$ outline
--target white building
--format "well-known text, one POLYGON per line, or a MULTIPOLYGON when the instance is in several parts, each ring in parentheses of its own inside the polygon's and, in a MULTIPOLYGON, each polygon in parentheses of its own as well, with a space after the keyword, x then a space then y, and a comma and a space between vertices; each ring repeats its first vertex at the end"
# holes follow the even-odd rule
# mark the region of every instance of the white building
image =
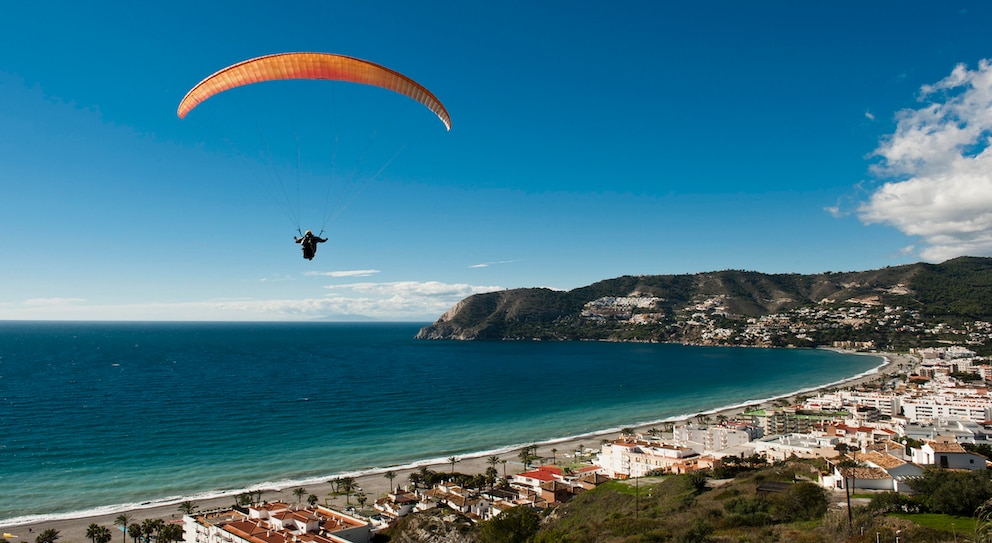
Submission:
POLYGON ((825 488, 845 489, 843 488, 878 490, 901 492, 912 492, 911 484, 914 479, 920 477, 924 471, 923 467, 889 454, 876 451, 854 452, 843 457, 858 463, 860 467, 844 468, 838 467, 837 462, 831 463, 832 472, 822 478, 821 483, 825 488))
POLYGON ((700 455, 696 451, 689 447, 667 444, 659 442, 635 441, 630 441, 619 439, 604 445, 596 461, 606 475, 614 478, 635 477, 642 477, 655 470, 670 471, 673 466, 700 455))
MULTIPOLYGON (((698 447, 704 452, 717 452, 745 445, 751 441, 753 435, 746 430, 729 428, 722 426, 711 426, 703 428, 698 428, 688 425, 678 425, 673 428, 673 442, 678 445, 694 448, 698 447)), ((756 433, 758 428, 754 428, 751 433, 756 433)))
POLYGON ((793 455, 802 458, 810 458, 835 456, 837 453, 834 447, 839 440, 835 437, 825 436, 819 437, 808 434, 793 434, 767 436, 752 443, 756 454, 763 455, 772 460, 784 460, 793 455))
POLYGON ((924 396, 903 398, 901 402, 904 416, 911 422, 927 422, 942 419, 951 419, 960 418, 978 422, 992 420, 992 400, 988 397, 958 397, 942 394, 932 394, 924 396))
POLYGON ((184 543, 295 543, 303 540, 309 543, 369 543, 372 538, 371 526, 364 520, 320 506, 293 508, 281 502, 250 506, 246 514, 236 510, 217 511, 184 516, 184 543))
POLYGON ((980 455, 969 453, 957 442, 939 441, 929 441, 921 447, 911 449, 912 462, 923 465, 934 465, 942 468, 975 470, 986 469, 986 459, 980 455))

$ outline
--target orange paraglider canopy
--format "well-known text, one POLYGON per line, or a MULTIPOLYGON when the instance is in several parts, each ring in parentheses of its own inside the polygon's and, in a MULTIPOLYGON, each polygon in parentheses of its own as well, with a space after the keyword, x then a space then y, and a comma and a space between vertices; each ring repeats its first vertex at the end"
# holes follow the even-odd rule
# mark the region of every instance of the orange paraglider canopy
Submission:
POLYGON ((364 60, 336 54, 307 52, 268 55, 247 60, 222 69, 206 78, 190 90, 179 104, 177 115, 183 119, 192 109, 215 94, 237 87, 263 81, 293 79, 315 79, 344 81, 370 85, 388 89, 416 100, 434 112, 449 131, 451 127, 450 117, 444 106, 430 91, 410 78, 383 66, 364 60))

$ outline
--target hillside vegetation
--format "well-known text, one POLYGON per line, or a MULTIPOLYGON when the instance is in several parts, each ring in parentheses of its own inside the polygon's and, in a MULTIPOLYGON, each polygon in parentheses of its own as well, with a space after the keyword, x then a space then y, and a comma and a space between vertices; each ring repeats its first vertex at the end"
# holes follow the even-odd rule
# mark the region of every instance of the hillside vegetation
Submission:
MULTIPOLYGON (((661 541, 689 543, 772 542, 831 543, 842 541, 864 543, 893 540, 898 533, 903 541, 924 542, 963 541, 974 534, 975 520, 946 515, 918 514, 935 507, 928 498, 901 498, 892 493, 881 493, 867 505, 862 497, 852 508, 853 515, 847 516, 844 493, 829 493, 815 483, 823 466, 814 461, 792 460, 738 474, 734 479, 712 480, 702 473, 607 482, 543 513, 525 506, 512 508, 496 518, 473 525, 464 516, 444 507, 406 516, 382 538, 391 542, 495 543, 499 542, 568 543, 635 543, 661 541), (890 513, 901 505, 921 510, 905 519, 890 513), (954 526, 928 527, 934 518, 950 518, 954 526), (927 522, 913 522, 917 516, 927 522)), ((992 495, 986 491, 976 498, 978 504, 992 495)), ((976 480, 987 481, 987 474, 971 474, 976 480)), ((947 490, 955 494, 956 487, 947 490)))
POLYGON ((947 338, 925 337, 938 325, 973 331, 992 319, 992 258, 962 257, 939 264, 919 263, 860 272, 827 272, 819 274, 771 274, 734 270, 681 275, 622 276, 568 291, 556 291, 544 288, 524 288, 474 295, 463 300, 416 336, 421 339, 482 339, 627 340, 741 345, 818 346, 840 341, 884 341, 906 347, 947 338), (765 327, 762 334, 753 333, 758 327, 765 327), (784 326, 797 321, 805 326, 784 326))

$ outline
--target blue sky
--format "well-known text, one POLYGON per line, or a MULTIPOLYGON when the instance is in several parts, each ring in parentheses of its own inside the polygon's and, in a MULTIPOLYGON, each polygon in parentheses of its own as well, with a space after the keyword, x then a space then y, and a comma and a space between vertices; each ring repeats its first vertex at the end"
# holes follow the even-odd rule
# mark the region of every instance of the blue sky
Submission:
POLYGON ((853 271, 967 255, 992 257, 992 158, 986 148, 992 132, 992 4, 985 2, 568 2, 90 2, 6 3, 0 28, 0 319, 175 320, 431 320, 472 293, 519 287, 570 289, 624 274, 674 274, 738 268, 770 273, 853 271), (180 121, 175 110, 188 89, 219 68, 256 56, 288 51, 321 51, 364 58, 407 74, 434 92, 453 117, 450 132, 426 109, 406 97, 369 87, 331 82, 269 82, 216 95, 180 121), (326 218, 328 239, 313 261, 305 261, 292 238, 298 228, 319 230, 326 218), (327 189, 352 191, 325 208, 327 189))

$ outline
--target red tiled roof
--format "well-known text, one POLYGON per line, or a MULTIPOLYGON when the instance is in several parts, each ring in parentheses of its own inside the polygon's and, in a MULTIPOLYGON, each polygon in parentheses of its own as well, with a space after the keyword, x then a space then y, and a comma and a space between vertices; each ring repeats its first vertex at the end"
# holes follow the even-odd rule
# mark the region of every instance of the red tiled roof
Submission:
POLYGON ((530 478, 542 481, 551 481, 557 479, 553 473, 543 470, 534 470, 536 471, 527 472, 518 474, 517 477, 530 478))

